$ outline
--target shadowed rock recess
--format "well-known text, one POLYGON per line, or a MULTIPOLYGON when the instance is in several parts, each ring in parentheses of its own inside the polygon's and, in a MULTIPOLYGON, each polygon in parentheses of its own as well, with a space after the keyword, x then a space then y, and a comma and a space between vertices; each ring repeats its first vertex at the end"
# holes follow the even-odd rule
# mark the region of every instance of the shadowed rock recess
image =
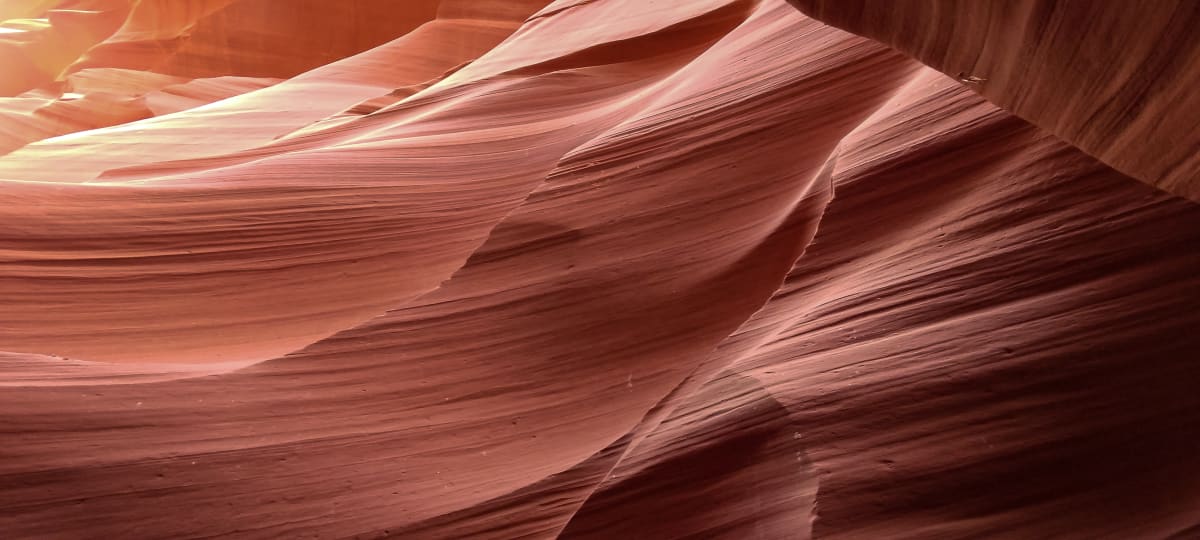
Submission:
POLYGON ((0 0, 0 538, 976 539, 1188 539, 1200 536, 1200 21, 1200 3, 1187 1, 983 0, 0 0))

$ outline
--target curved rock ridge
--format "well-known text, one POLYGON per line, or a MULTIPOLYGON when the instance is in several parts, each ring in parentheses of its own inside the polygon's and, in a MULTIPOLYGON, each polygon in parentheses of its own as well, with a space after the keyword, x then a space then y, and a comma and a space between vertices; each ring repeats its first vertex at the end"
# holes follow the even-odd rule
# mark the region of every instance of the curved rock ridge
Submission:
MULTIPOLYGON (((0 267, 0 531, 14 538, 1014 538, 1187 538, 1200 528, 1200 367, 1200 212, 1173 149, 1150 161, 1145 145, 1168 136, 1143 119, 1109 132, 1064 113, 1055 126, 1006 100, 1051 108, 1041 64, 994 82, 957 80, 907 57, 901 38, 935 41, 951 56, 966 51, 919 25, 884 45, 808 18, 783 0, 338 1, 198 0, 64 0, 0 6, 0 58, 21 58, 0 105, 0 267), (89 32, 66 33, 61 18, 89 21, 89 32), (1140 141, 1095 147, 1102 135, 1140 141)), ((900 3, 892 20, 870 10, 801 5, 837 25, 852 14, 880 27, 917 18, 918 4, 900 3)), ((948 3, 937 19, 991 25, 948 3)), ((1153 116, 1162 101, 1126 95, 1153 116)))
POLYGON ((1200 107, 1200 93, 1195 90, 1200 70, 1200 3, 1172 0, 1149 2, 1050 0, 995 0, 936 2, 913 0, 878 2, 859 0, 788 0, 809 15, 837 27, 884 42, 967 84, 991 101, 1082 149, 1115 169, 1177 195, 1200 202, 1200 127, 1193 112, 1200 107))

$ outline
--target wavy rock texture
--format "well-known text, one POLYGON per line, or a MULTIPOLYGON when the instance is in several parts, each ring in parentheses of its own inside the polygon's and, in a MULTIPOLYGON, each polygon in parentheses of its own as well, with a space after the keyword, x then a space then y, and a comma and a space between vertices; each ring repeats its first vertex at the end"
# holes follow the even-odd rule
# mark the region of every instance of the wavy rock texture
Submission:
MULTIPOLYGON (((302 2, 292 7, 264 0, 102 2, 35 2, 1 26, 2 53, 58 68, 26 71, 1 100, 0 224, 0 530, 15 538, 388 537, 417 538, 1188 538, 1200 529, 1200 372, 1194 363, 1200 317, 1200 206, 1150 185, 1188 195, 1186 177, 1158 174, 1143 143, 1120 145, 1119 158, 1085 142, 1102 131, 1071 131, 1018 107, 1034 124, 1005 112, 1008 89, 956 81, 883 45, 807 18, 782 0, 580 1, 302 2), (51 14, 66 10, 117 23, 66 38, 51 14)), ((1004 80, 1036 88, 1020 99, 1050 107, 1037 74, 1004 80)), ((1166 137, 1139 120, 1118 137, 1166 137)))
POLYGON ((1150 3, 1073 0, 1008 0, 952 1, 788 0, 804 11, 823 22, 884 42, 969 85, 991 101, 1076 146, 1119 171, 1195 201, 1200 201, 1200 127, 1194 114, 1182 113, 1200 108, 1200 93, 1194 90, 1200 75, 1200 4, 1184 0, 1156 0, 1150 3))

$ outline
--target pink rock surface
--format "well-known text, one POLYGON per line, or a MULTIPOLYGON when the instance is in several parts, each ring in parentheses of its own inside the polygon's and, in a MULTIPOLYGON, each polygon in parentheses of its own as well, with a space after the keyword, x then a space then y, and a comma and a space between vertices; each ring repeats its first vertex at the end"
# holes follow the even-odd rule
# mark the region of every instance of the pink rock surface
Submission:
POLYGON ((809 18, 783 0, 370 1, 47 1, 6 12, 0 51, 35 63, 53 57, 57 72, 22 70, 0 107, 0 340, 0 531, 14 538, 941 538, 1189 538, 1200 529, 1200 369, 1195 365, 1200 319, 1200 210, 1185 182, 1142 175, 1148 148, 1127 144, 1116 158, 1009 105, 1007 96, 945 75, 881 44, 809 18), (88 10, 93 37, 60 36, 53 10, 88 10))

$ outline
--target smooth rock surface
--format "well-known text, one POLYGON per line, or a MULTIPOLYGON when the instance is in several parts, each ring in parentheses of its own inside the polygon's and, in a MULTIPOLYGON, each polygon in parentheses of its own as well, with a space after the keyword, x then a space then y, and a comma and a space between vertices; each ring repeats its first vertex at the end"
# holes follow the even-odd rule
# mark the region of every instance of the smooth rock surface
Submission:
MULTIPOLYGON (((1106 132, 1055 105, 1077 87, 1039 72, 963 83, 882 44, 809 18, 783 0, 305 1, 288 11, 267 0, 62 1, 0 10, 14 32, 0 33, 0 56, 38 62, 52 48, 56 71, 20 70, 0 105, 0 266, 0 531, 11 538, 1081 538, 1191 538, 1200 528, 1200 333, 1200 209, 1191 190, 1186 132, 1169 131, 1196 115, 1182 108, 1164 122, 1134 121, 1106 132), (54 9, 92 11, 94 44, 55 36, 54 9)), ((945 70, 900 39, 967 39, 906 26, 896 39, 860 30, 945 70)), ((880 33, 895 21, 924 20, 919 3, 900 3, 894 16, 869 18, 880 33)), ((858 11, 803 4, 837 26, 858 11)), ((952 1, 938 15, 989 27, 952 1)), ((1164 101, 1129 97, 1155 115, 1164 101)), ((919 50, 967 54, 957 44, 919 50)))

